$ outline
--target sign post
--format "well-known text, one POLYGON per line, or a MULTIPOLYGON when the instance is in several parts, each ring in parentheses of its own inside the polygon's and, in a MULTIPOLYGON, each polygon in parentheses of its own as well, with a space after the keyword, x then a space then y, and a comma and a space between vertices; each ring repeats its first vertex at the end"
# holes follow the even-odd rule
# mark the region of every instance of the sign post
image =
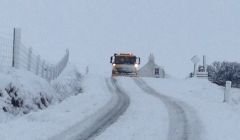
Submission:
POLYGON ((196 77, 197 71, 197 65, 200 60, 200 58, 196 55, 192 57, 191 60, 193 62, 194 66, 193 77, 196 77))
POLYGON ((224 92, 224 101, 222 102, 229 102, 230 100, 230 98, 231 94, 230 96, 232 82, 230 81, 226 81, 226 84, 224 92))

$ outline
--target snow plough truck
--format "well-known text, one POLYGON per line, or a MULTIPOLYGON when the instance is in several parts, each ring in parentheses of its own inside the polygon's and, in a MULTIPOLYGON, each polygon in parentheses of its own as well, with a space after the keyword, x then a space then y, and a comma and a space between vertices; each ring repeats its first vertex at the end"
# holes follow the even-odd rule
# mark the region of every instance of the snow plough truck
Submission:
POLYGON ((138 74, 138 68, 140 64, 140 57, 138 57, 131 53, 121 53, 119 54, 115 53, 114 56, 111 56, 110 61, 110 62, 112 65, 112 76, 137 76, 138 74))

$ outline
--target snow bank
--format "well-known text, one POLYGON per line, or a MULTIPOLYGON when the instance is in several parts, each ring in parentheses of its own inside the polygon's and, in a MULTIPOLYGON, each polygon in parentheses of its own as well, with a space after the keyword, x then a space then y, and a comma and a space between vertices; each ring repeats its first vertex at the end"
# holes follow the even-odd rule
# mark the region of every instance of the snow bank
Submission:
POLYGON ((67 67, 66 68, 58 78, 51 83, 52 87, 53 87, 60 97, 57 99, 62 100, 64 99, 70 95, 76 95, 82 92, 82 88, 81 86, 82 80, 82 76, 78 71, 76 67, 72 65, 71 65, 67 67))
POLYGON ((2 79, 0 82, 0 121, 4 121, 6 117, 6 114, 14 116, 17 115, 21 115, 29 113, 31 111, 36 111, 40 109, 45 109, 51 104, 57 103, 57 102, 61 101, 70 95, 74 95, 81 92, 81 76, 74 67, 70 65, 64 71, 62 75, 51 84, 45 80, 37 76, 30 72, 23 70, 19 70, 11 68, 2 68, 0 71, 0 79, 2 79))
POLYGON ((53 103, 55 98, 53 97, 57 95, 57 94, 47 81, 44 80, 35 75, 30 72, 22 70, 18 70, 11 68, 7 68, 9 69, 1 69, 0 74, 0 79, 5 79, 0 81, 0 90, 1 94, 0 99, 0 106, 1 110, 0 111, 2 115, 4 111, 14 115, 19 114, 26 114, 33 110, 35 111, 39 109, 43 109, 47 107, 49 104, 53 103))

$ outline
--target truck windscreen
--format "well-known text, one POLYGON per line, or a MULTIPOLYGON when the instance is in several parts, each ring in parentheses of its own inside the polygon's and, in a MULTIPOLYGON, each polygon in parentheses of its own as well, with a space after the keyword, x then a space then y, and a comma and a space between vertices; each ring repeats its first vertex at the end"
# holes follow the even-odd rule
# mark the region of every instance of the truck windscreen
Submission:
POLYGON ((136 56, 115 56, 115 64, 135 64, 136 62, 136 56))

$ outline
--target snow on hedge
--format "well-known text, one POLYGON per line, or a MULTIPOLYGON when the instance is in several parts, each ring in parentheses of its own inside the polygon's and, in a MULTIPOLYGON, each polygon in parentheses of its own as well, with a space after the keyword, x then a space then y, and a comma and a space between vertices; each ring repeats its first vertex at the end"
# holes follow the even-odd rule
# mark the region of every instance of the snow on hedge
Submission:
POLYGON ((240 79, 239 81, 240 75, 240 63, 234 62, 219 62, 217 61, 212 64, 208 66, 209 79, 214 83, 219 84, 217 85, 225 86, 226 81, 231 81, 233 87, 240 87, 240 79))
POLYGON ((60 97, 59 100, 62 100, 70 95, 76 95, 82 92, 81 82, 82 76, 78 71, 76 67, 72 65, 69 65, 58 78, 51 83, 52 87, 53 87, 60 97))
POLYGON ((55 104, 69 96, 77 94, 81 92, 81 74, 77 72, 77 69, 70 65, 66 68, 61 76, 57 79, 50 83, 28 71, 15 69, 11 68, 1 68, 0 71, 0 114, 3 114, 5 112, 15 115, 20 115, 29 113, 31 111, 35 111, 47 108, 51 104, 55 104))

